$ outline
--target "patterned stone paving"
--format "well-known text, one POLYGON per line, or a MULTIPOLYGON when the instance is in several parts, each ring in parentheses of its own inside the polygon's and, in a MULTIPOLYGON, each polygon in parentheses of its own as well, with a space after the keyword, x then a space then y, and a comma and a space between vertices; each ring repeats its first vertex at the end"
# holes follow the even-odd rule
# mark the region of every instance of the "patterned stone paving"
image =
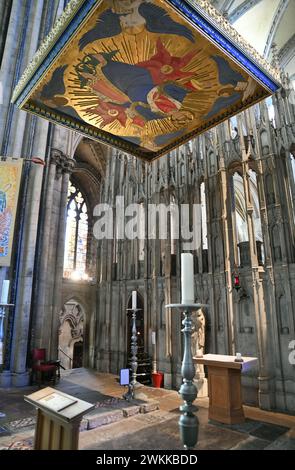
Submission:
POLYGON ((144 415, 137 415, 135 419, 139 421, 144 422, 148 424, 154 424, 162 422, 167 420, 171 417, 168 414, 160 411, 156 412, 158 413, 152 413, 144 415))
MULTIPOLYGON (((179 397, 177 393, 168 390, 148 388, 144 389, 146 400, 140 399, 128 402, 122 398, 122 389, 115 384, 113 375, 107 374, 97 374, 84 370, 77 373, 68 374, 61 382, 58 388, 65 392, 95 404, 95 409, 83 418, 83 424, 80 435, 80 449, 153 449, 181 449, 178 424, 179 414, 179 397), (95 428, 94 421, 100 422, 99 418, 106 414, 120 416, 120 420, 116 419, 112 421, 106 419, 103 426, 95 428), (157 408, 155 398, 160 404, 160 410, 155 411, 157 408), (90 419, 94 429, 89 425, 90 419)), ((295 426, 290 416, 278 418, 274 413, 265 414, 266 419, 274 414, 277 424, 272 424, 263 421, 263 415, 259 409, 258 418, 248 419, 242 424, 230 426, 208 421, 208 405, 201 398, 198 402, 199 410, 197 414, 200 422, 200 430, 197 449, 217 450, 222 449, 248 450, 253 449, 290 449, 295 450, 295 426)), ((36 421, 35 410, 23 401, 23 396, 30 394, 34 389, 22 390, 0 391, 1 404, 4 416, 0 416, 0 450, 28 450, 33 448, 34 429, 36 421)))
POLYGON ((36 418, 34 417, 30 417, 21 419, 13 421, 12 421, 6 424, 6 427, 12 432, 14 432, 21 428, 32 426, 34 426, 36 423, 36 418))
POLYGON ((13 441, 9 446, 5 447, 0 447, 0 450, 33 450, 33 438, 28 438, 28 439, 13 441))

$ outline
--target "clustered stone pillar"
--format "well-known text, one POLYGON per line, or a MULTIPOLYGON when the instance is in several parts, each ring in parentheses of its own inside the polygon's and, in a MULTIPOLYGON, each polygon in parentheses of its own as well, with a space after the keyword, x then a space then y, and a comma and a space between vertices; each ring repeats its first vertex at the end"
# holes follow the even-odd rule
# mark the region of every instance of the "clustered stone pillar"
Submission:
POLYGON ((59 219, 57 239, 56 254, 55 280, 54 284, 53 309, 51 332, 51 340, 49 352, 51 359, 58 359, 58 339, 59 317, 62 305, 62 292, 61 288, 63 275, 64 255, 66 230, 67 214, 67 201, 70 176, 74 166, 74 161, 64 156, 61 161, 62 179, 61 185, 60 204, 59 219))
POLYGON ((67 207, 67 198, 70 175, 74 167, 74 161, 66 156, 59 150, 53 149, 50 160, 50 164, 46 183, 45 210, 42 234, 42 246, 40 256, 40 267, 37 277, 38 289, 36 293, 37 297, 34 312, 33 324, 34 334, 33 343, 34 347, 44 347, 47 351, 48 358, 57 360, 59 316, 62 306, 62 285, 65 239, 67 207))
POLYGON ((6 323, 5 342, 7 347, 6 350, 10 347, 10 357, 5 357, 5 369, 0 378, 0 385, 7 386, 13 385, 18 386, 27 385, 29 380, 26 364, 27 352, 29 336, 32 289, 33 279, 38 220, 43 169, 43 165, 32 161, 27 163, 24 171, 27 183, 26 200, 26 204, 23 209, 24 213, 23 217, 24 223, 20 228, 21 234, 14 240, 21 241, 18 246, 21 251, 19 255, 19 264, 17 268, 16 296, 13 302, 15 305, 9 314, 11 321, 6 323), (14 315, 13 322, 10 315, 14 315), (6 329, 9 322, 9 331, 6 329))

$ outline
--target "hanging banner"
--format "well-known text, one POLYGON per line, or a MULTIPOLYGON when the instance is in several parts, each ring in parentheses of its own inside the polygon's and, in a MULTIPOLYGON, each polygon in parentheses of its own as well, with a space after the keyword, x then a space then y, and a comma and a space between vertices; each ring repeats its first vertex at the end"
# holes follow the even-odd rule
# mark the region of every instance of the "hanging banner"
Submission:
POLYGON ((22 169, 23 162, 21 158, 16 160, 10 159, 6 159, 6 161, 0 161, 0 266, 10 266, 11 253, 13 241, 15 220, 16 214, 22 169))

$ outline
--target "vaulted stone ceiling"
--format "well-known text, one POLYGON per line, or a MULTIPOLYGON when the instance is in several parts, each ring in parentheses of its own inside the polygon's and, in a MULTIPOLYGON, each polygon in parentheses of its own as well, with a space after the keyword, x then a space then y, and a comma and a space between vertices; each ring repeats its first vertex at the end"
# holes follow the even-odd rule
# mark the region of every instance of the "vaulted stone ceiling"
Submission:
POLYGON ((294 26, 295 10, 295 0, 212 0, 211 3, 224 15, 228 18, 230 22, 244 38, 262 54, 266 57, 272 60, 272 52, 271 47, 274 42, 277 46, 280 63, 293 79, 295 79, 295 30, 294 26))
POLYGON ((86 197, 85 198, 88 204, 88 209, 93 207, 95 204, 99 203, 100 189, 102 183, 105 177, 106 167, 106 155, 107 151, 105 147, 101 146, 99 143, 87 138, 82 138, 76 149, 74 157, 75 162, 75 166, 72 177, 72 181, 79 186, 80 189, 86 197))

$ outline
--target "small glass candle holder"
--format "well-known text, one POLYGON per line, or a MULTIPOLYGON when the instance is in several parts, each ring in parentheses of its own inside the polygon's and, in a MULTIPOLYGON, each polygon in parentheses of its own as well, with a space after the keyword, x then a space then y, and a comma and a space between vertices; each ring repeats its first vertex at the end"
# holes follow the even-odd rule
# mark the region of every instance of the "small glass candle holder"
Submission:
POLYGON ((241 353, 238 352, 236 353, 235 362, 243 362, 243 359, 241 353))

